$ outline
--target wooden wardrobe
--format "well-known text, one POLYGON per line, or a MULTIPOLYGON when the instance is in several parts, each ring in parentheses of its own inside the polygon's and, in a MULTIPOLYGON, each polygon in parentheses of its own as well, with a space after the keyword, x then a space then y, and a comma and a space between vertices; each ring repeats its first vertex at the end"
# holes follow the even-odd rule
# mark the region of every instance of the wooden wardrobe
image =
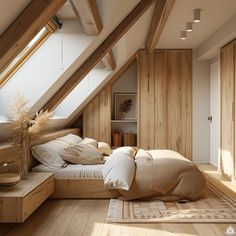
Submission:
POLYGON ((145 50, 140 50, 138 56, 138 89, 139 105, 138 146, 144 149, 169 149, 177 151, 189 159, 192 159, 192 50, 156 50, 153 53, 147 54, 145 50))
POLYGON ((225 46, 221 50, 221 169, 223 173, 232 179, 235 179, 236 169, 235 162, 236 164, 235 149, 235 103, 235 88, 236 72, 235 68, 236 62, 235 54, 236 46, 236 40, 235 40, 225 46))
MULTIPOLYGON (((152 53, 148 54, 145 50, 140 50, 137 55, 137 79, 138 87, 137 94, 138 100, 137 104, 138 114, 137 121, 138 123, 137 138, 139 148, 148 149, 169 149, 177 151, 189 159, 192 159, 192 50, 156 50, 152 53)), ((90 137, 111 144, 111 88, 109 85, 100 95, 96 96, 90 104, 86 108, 83 113, 83 129, 84 137, 90 137)))

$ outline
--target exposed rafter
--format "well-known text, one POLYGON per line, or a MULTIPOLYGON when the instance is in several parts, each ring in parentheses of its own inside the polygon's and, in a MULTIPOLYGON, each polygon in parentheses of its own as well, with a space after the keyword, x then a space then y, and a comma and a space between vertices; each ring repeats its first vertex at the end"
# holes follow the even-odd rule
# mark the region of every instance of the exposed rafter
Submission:
POLYGON ((116 28, 97 48, 85 61, 75 72, 64 84, 49 100, 43 107, 44 110, 52 110, 63 100, 92 69, 108 52, 118 41, 134 24, 146 11, 150 7, 154 0, 141 0, 138 4, 128 15, 116 28))
POLYGON ((121 77, 135 61, 137 57, 137 52, 134 53, 129 59, 116 73, 112 78, 112 79, 107 82, 104 86, 99 89, 95 96, 93 96, 84 108, 71 120, 67 126, 68 127, 72 127, 73 125, 78 119, 82 114, 85 109, 91 104, 96 97, 100 95, 101 92, 109 86, 110 86, 115 83, 115 81, 121 77))
POLYGON ((109 70, 114 70, 116 68, 116 64, 112 49, 110 50, 109 51, 104 57, 103 57, 101 61, 102 61, 103 65, 109 70))
POLYGON ((69 0, 73 10, 79 21, 81 26, 82 27, 84 32, 89 35, 98 35, 101 31, 103 27, 100 15, 98 9, 97 5, 96 0, 69 0))
POLYGON ((45 26, 52 16, 56 14, 56 13, 60 8, 67 0, 32 0, 31 2, 25 9, 7 29, 0 37, 0 72, 2 72, 7 65, 21 52, 39 31, 45 26))
POLYGON ((146 42, 146 49, 149 53, 153 51, 155 48, 160 37, 160 35, 163 30, 170 13, 175 2, 175 0, 157 0, 153 14, 152 20, 150 26, 146 42))
MULTIPOLYGON (((86 34, 91 35, 99 35, 102 30, 103 26, 102 22, 97 5, 96 0, 70 0, 70 3, 73 10, 78 19, 83 30, 86 34)), ((116 65, 114 57, 112 50, 111 50, 103 57, 102 61, 103 65, 109 70, 114 70, 116 67, 116 65)))

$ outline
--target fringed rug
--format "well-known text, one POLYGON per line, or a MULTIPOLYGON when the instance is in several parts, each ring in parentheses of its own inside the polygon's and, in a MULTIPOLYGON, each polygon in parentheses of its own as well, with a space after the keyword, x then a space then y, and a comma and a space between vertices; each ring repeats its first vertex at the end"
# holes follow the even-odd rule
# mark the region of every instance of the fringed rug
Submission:
POLYGON ((140 201, 142 200, 126 201, 115 199, 111 199, 108 208, 106 222, 122 223, 139 223, 162 222, 191 223, 189 222, 200 223, 215 223, 219 222, 224 223, 231 223, 236 222, 236 200, 229 197, 221 191, 216 188, 213 185, 209 184, 206 190, 199 200, 194 202, 185 201, 173 202, 165 202, 158 200, 140 201))

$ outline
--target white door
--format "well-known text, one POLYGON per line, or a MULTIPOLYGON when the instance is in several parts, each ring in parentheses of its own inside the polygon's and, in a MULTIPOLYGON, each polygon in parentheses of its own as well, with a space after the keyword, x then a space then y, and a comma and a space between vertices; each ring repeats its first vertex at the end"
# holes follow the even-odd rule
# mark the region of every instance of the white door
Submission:
POLYGON ((215 62, 210 64, 210 116, 212 117, 210 125, 210 163, 215 166, 219 168, 220 166, 220 80, 219 65, 220 65, 218 61, 215 62))

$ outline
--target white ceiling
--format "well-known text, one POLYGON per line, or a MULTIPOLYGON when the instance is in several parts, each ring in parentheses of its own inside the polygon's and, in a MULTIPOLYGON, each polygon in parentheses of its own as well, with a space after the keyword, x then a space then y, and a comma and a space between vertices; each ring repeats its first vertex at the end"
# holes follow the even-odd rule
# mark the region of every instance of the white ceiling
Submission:
POLYGON ((67 1, 61 8, 57 13, 56 15, 59 19, 64 20, 72 20, 77 18, 73 10, 69 1, 67 1))
POLYGON ((25 8, 31 1, 32 0, 6 0, 0 0, 0 36, 6 29, 15 19, 25 8))
POLYGON ((168 19, 165 27, 162 33, 156 48, 197 48, 209 37, 236 13, 236 0, 176 0, 175 4, 172 10, 168 19), (180 40, 180 31, 185 29, 187 21, 192 21, 193 15, 193 9, 201 8, 201 22, 193 24, 193 32, 187 34, 187 40, 180 40))

